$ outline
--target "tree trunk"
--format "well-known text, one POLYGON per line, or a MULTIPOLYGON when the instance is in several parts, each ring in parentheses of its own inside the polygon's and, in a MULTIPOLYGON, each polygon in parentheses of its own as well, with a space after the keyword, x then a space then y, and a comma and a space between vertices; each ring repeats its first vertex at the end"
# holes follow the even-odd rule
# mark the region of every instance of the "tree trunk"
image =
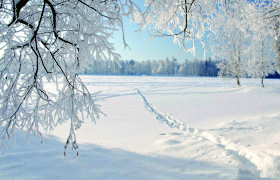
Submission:
POLYGON ((261 84, 264 89, 264 79, 265 75, 263 74, 265 74, 264 63, 264 39, 262 42, 262 57, 261 61, 262 59, 261 63, 262 73, 261 84))
POLYGON ((236 77, 237 81, 237 86, 240 87, 240 82, 239 75, 236 77))

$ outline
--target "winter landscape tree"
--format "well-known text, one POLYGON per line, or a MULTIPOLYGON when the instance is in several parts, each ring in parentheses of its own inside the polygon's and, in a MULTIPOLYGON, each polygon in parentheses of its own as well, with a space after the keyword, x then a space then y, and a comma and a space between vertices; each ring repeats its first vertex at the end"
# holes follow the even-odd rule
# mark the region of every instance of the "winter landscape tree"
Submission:
MULTIPOLYGON (((274 51, 276 56, 275 60, 276 60, 274 67, 279 74, 280 70, 280 19, 279 21, 280 13, 280 9, 279 7, 280 5, 276 3, 272 3, 274 4, 271 4, 270 8, 267 12, 265 17, 268 19, 270 19, 272 23, 274 28, 273 29, 275 33, 274 51)), ((279 4, 279 1, 278 2, 279 4)))
POLYGON ((124 1, 118 0, 93 1, 87 0, 52 1, 48 0, 5 0, 0 2, 0 25, 1 31, 0 36, 1 42, 0 77, 0 124, 1 146, 5 139, 13 140, 15 127, 26 130, 28 134, 32 133, 41 135, 41 130, 51 130, 58 124, 70 122, 70 128, 69 135, 66 142, 65 151, 68 145, 77 150, 78 148, 75 132, 82 124, 86 115, 94 121, 101 112, 98 107, 92 99, 89 92, 78 75, 89 63, 92 58, 96 59, 115 60, 120 56, 112 50, 115 50, 109 40, 117 26, 123 30, 123 18, 128 16, 138 10, 134 3, 129 0, 124 1), (50 91, 44 86, 46 82, 55 82, 57 86, 56 92, 50 91))
POLYGON ((220 76, 232 77, 236 78, 237 86, 240 86, 240 77, 246 77, 246 60, 248 52, 249 36, 249 26, 247 22, 249 18, 246 9, 248 3, 243 3, 239 2, 231 5, 231 6, 222 12, 222 8, 215 19, 215 23, 212 25, 213 39, 213 51, 217 57, 225 60, 218 65, 220 76))
POLYGON ((249 55, 247 72, 248 76, 255 78, 260 78, 262 87, 264 87, 264 78, 270 74, 272 74, 276 71, 273 65, 275 62, 275 56, 273 51, 274 37, 275 33, 273 29, 273 25, 270 19, 264 18, 266 13, 264 8, 270 5, 262 4, 264 5, 260 5, 261 9, 252 6, 248 6, 248 10, 253 18, 251 18, 249 22, 250 26, 251 36, 251 42, 249 48, 249 55))

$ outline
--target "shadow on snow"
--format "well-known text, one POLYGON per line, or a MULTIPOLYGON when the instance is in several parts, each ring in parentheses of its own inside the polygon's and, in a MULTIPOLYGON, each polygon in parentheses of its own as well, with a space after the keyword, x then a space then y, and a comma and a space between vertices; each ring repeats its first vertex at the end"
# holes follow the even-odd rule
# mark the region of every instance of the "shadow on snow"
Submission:
POLYGON ((41 146, 39 138, 30 136, 28 144, 24 135, 17 133, 17 139, 14 145, 6 143, 7 147, 2 149, 0 153, 0 179, 115 179, 152 179, 189 179, 204 180, 213 179, 217 180, 232 179, 236 180, 257 179, 246 172, 230 167, 222 167, 209 162, 205 162, 192 159, 179 159, 171 157, 150 155, 143 155, 118 149, 110 149, 91 144, 86 144, 80 145, 80 156, 76 157, 75 152, 69 149, 66 157, 64 157, 63 152, 64 143, 60 141, 54 136, 47 136, 43 144, 41 146))

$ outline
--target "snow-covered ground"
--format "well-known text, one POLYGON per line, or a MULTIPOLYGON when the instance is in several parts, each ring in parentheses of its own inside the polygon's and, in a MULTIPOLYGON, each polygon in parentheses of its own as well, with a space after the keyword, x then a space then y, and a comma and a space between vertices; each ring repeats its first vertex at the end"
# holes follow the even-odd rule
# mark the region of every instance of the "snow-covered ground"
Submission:
POLYGON ((39 137, 30 136, 28 144, 24 132, 18 132, 15 144, 6 143, 7 147, 0 151, 0 179, 119 179, 172 179, 217 180, 232 179, 236 180, 271 179, 280 179, 280 80, 265 79, 266 88, 261 88, 259 80, 249 79, 242 79, 242 88, 237 88, 234 80, 225 80, 213 78, 165 77, 155 77, 93 76, 81 76, 91 92, 103 91, 93 97, 102 106, 102 110, 108 116, 101 116, 95 126, 89 119, 77 133, 80 152, 79 158, 75 156, 75 152, 69 149, 65 158, 64 154, 64 143, 68 134, 69 123, 58 127, 52 132, 46 132, 44 143, 40 144, 39 137))

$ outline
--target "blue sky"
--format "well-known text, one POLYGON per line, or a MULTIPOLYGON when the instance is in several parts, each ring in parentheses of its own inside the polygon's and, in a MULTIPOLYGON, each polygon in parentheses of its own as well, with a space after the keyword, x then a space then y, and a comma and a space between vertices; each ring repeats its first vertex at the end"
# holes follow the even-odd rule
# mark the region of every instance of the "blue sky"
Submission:
MULTIPOLYGON (((144 29, 139 37, 139 32, 134 32, 140 28, 135 24, 126 19, 124 22, 124 26, 125 34, 126 41, 130 48, 124 48, 122 37, 122 33, 120 31, 115 33, 115 35, 112 41, 115 44, 116 52, 120 54, 122 60, 130 60, 132 59, 137 61, 152 60, 160 60, 160 59, 164 60, 168 57, 169 58, 175 57, 180 63, 186 60, 184 59, 192 60, 194 57, 192 53, 182 51, 181 47, 177 44, 173 43, 173 37, 158 37, 151 40, 149 35, 144 29)), ((196 52, 195 57, 199 59, 204 59, 204 50, 199 42, 200 41, 196 41, 196 52)), ((135 2, 142 10, 145 10, 144 4, 144 0, 135 2)), ((212 56, 211 52, 206 52, 206 59, 212 56)), ((187 48, 192 47, 193 43, 192 41, 187 44, 187 48)), ((209 43, 205 43, 209 46, 209 43)))
MULTIPOLYGON (((194 57, 192 53, 182 51, 180 45, 173 43, 173 37, 159 37, 149 40, 150 36, 144 29, 140 35, 136 31, 139 27, 135 24, 129 21, 130 20, 125 20, 124 25, 125 35, 126 41, 130 48, 124 48, 122 37, 122 33, 120 31, 115 33, 115 35, 112 41, 114 43, 117 53, 121 54, 121 60, 130 60, 132 59, 138 61, 149 60, 157 60, 161 59, 163 60, 167 58, 175 57, 179 62, 183 62, 185 59, 192 60, 194 57)), ((197 40, 196 45, 196 52, 195 56, 199 59, 204 59, 204 50, 201 45, 197 40)), ((206 52, 206 59, 213 55, 209 52, 206 52)), ((193 43, 192 41, 188 44, 187 48, 191 48, 193 43)))

